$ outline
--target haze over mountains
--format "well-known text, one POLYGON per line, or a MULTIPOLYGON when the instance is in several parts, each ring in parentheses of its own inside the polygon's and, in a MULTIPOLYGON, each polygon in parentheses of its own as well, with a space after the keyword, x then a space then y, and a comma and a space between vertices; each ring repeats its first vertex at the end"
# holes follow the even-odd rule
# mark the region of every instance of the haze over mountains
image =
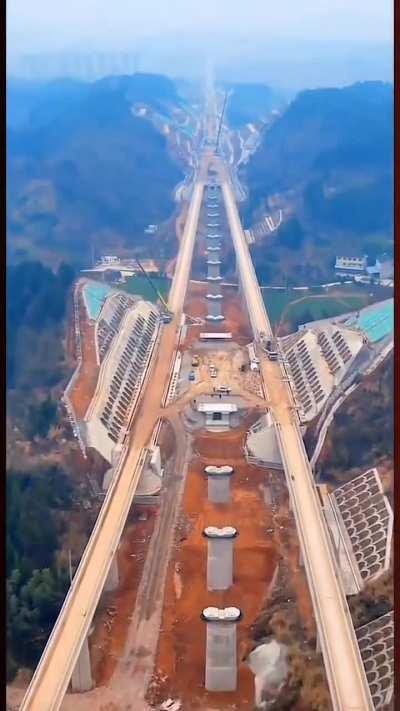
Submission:
MULTIPOLYGON (((139 101, 168 116, 182 101, 174 82, 162 76, 138 74, 128 77, 112 77, 92 83, 65 79, 41 85, 11 80, 8 85, 8 210, 9 258, 32 256, 47 260, 50 252, 77 263, 89 263, 92 236, 102 252, 122 247, 145 246, 151 238, 143 233, 146 225, 168 219, 173 211, 173 190, 183 177, 181 169, 169 152, 166 140, 148 120, 132 115, 131 107, 139 101)), ((311 89, 298 94, 288 104, 288 94, 261 83, 223 84, 230 94, 227 110, 228 123, 235 129, 271 116, 271 109, 279 107, 281 114, 265 131, 260 145, 243 174, 250 196, 242 211, 248 227, 271 209, 266 202, 273 195, 293 216, 270 240, 276 249, 267 251, 261 243, 253 249, 262 283, 282 282, 283 273, 299 280, 323 278, 331 273, 333 257, 339 252, 368 253, 372 255, 391 250, 393 235, 393 86, 382 82, 364 82, 342 88, 311 89), (299 247, 306 247, 310 265, 304 272, 299 247)))
POLYGON ((393 48, 391 43, 380 41, 356 42, 344 38, 340 40, 308 40, 283 36, 266 38, 264 33, 252 34, 237 32, 229 37, 215 31, 211 33, 158 35, 114 48, 103 44, 103 50, 82 47, 69 50, 24 50, 19 54, 9 58, 8 69, 10 75, 34 79, 48 79, 66 76, 92 80, 112 74, 130 74, 136 71, 160 73, 197 80, 204 76, 205 56, 213 58, 217 80, 222 81, 245 82, 258 82, 294 91, 325 86, 342 86, 367 79, 393 81, 393 48))
POLYGON ((132 246, 149 223, 156 223, 170 216, 173 209, 172 191, 183 177, 178 165, 169 154, 165 138, 147 120, 133 115, 131 109, 136 102, 142 102, 167 115, 172 107, 181 103, 171 80, 160 76, 136 75, 132 77, 112 77, 90 84, 74 80, 64 80, 42 85, 13 82, 8 84, 8 228, 12 255, 17 249, 19 255, 52 250, 74 260, 88 262, 90 258, 90 238, 95 234, 99 245, 110 248, 114 245, 132 246))

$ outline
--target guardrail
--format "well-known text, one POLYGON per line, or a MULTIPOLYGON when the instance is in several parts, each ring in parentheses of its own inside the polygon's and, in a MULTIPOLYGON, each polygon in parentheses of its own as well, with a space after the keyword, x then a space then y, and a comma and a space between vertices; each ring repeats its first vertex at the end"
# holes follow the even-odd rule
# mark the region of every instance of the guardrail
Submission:
MULTIPOLYGON (((290 417, 290 412, 297 413, 290 388, 285 386, 288 398, 287 413, 289 417, 283 428, 274 415, 275 407, 271 410, 294 515, 317 626, 319 643, 323 654, 334 711, 344 711, 349 708, 359 711, 373 711, 372 700, 351 618, 333 554, 329 535, 317 497, 311 469, 297 419, 290 417)), ((239 271, 255 339, 260 345, 264 336, 270 337, 272 331, 250 256, 229 184, 224 182, 223 191, 234 244, 239 271)), ((284 374, 284 363, 279 362, 279 373, 284 374)), ((268 392, 267 385, 264 381, 264 389, 268 392)))
POLYGON ((297 505, 297 498, 292 479, 293 468, 289 464, 285 444, 283 440, 281 425, 275 421, 275 428, 293 509, 304 565, 309 583, 309 589, 313 604, 314 613, 319 633, 318 638, 324 660, 334 709, 342 711, 348 708, 356 708, 362 711, 373 711, 373 705, 354 629, 342 584, 335 562, 331 543, 321 508, 319 504, 303 440, 297 426, 293 425, 305 469, 309 477, 309 493, 313 502, 313 515, 318 524, 322 545, 328 556, 323 562, 331 569, 330 578, 336 588, 332 593, 332 597, 326 596, 322 601, 318 587, 315 583, 319 577, 319 573, 314 567, 310 554, 305 531, 307 524, 299 513, 297 505), (334 624, 340 625, 340 617, 344 622, 344 629, 347 634, 347 654, 354 657, 354 668, 358 670, 359 685, 354 678, 350 679, 350 668, 339 670, 337 663, 337 654, 332 654, 335 647, 335 641, 325 628, 325 622, 327 618, 327 611, 323 611, 324 604, 330 609, 336 607, 337 613, 334 624), (343 682, 346 677, 349 686, 353 685, 354 698, 358 697, 357 705, 349 701, 346 692, 347 684, 343 682), (339 681, 339 671, 341 671, 341 678, 339 681), (336 601, 337 605, 332 604, 336 601))

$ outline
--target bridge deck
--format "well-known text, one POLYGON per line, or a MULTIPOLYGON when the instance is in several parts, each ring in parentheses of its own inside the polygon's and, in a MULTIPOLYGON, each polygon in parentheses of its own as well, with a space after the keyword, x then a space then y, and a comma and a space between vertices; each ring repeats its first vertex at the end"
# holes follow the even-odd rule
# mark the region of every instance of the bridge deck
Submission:
POLYGON ((156 359, 146 391, 146 403, 142 403, 135 420, 126 457, 108 492, 68 594, 22 703, 20 711, 57 711, 60 707, 100 597, 111 563, 119 542, 140 477, 140 462, 143 449, 149 440, 160 413, 160 405, 173 363, 183 305, 187 287, 203 192, 203 181, 198 181, 194 189, 182 238, 169 304, 174 313, 173 321, 163 328, 156 359))
MULTIPOLYGON (((342 711, 372 711, 373 706, 350 614, 338 574, 329 536, 320 506, 318 502, 310 466, 293 408, 293 399, 287 383, 283 381, 284 375, 280 363, 270 361, 260 353, 261 367, 265 390, 270 403, 271 412, 275 422, 277 435, 298 531, 300 543, 314 608, 319 638, 334 709, 342 711)), ((272 330, 262 297, 239 216, 232 188, 225 170, 222 166, 219 171, 223 182, 223 193, 242 285, 255 337, 259 338, 260 334, 272 335, 272 330)))

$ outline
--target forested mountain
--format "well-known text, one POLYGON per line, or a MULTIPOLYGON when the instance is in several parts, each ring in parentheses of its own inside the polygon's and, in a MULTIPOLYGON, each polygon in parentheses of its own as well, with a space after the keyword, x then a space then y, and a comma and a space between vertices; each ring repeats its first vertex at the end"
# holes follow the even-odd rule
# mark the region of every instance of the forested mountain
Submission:
POLYGON ((47 464, 46 457, 52 450, 52 440, 47 438, 52 427, 59 422, 58 399, 54 394, 54 388, 59 388, 68 373, 63 345, 67 300, 75 274, 69 265, 62 263, 56 273, 38 262, 22 262, 7 267, 7 454, 11 450, 13 461, 16 457, 23 469, 16 469, 7 462, 7 530, 6 543, 7 565, 7 677, 12 679, 19 666, 33 667, 37 662, 62 604, 69 583, 68 574, 58 563, 57 558, 65 525, 64 515, 71 509, 73 486, 62 466, 47 464), (29 445, 25 450, 23 444, 31 445, 37 443, 37 458, 29 445), (44 455, 40 462, 40 452, 44 455))
POLYGON ((69 583, 67 571, 57 565, 56 556, 63 530, 62 513, 70 510, 72 502, 71 497, 72 486, 62 469, 52 467, 39 470, 30 474, 13 471, 7 473, 7 525, 6 540, 7 562, 7 678, 12 679, 20 665, 33 668, 39 659, 63 602, 69 583))
MULTIPOLYGON (((60 392, 70 372, 64 345, 66 330, 67 301, 70 294, 75 271, 68 265, 62 263, 56 273, 38 262, 22 262, 7 267, 7 427, 7 458, 17 456, 17 461, 21 464, 25 457, 21 448, 24 442, 38 442, 39 447, 51 430, 60 420, 58 406, 60 392)), ((47 451, 51 450, 51 441, 46 439, 47 451)), ((30 462, 30 454, 25 459, 30 462)))
MULTIPOLYGON (((367 253, 390 250, 393 236, 393 85, 380 82, 365 82, 339 89, 323 89, 304 91, 297 96, 283 114, 265 133, 260 146, 249 162, 246 177, 251 197, 245 209, 245 220, 249 225, 259 214, 268 212, 266 201, 272 195, 278 196, 278 200, 292 211, 305 237, 304 244, 310 247, 309 259, 319 261, 324 247, 326 252, 321 268, 326 268, 334 253, 367 253)), ((279 230, 272 242, 280 251, 279 230)), ((296 243, 290 246, 296 250, 296 243)))
POLYGON ((139 240, 144 241, 143 230, 147 224, 159 222, 169 216, 173 208, 172 191, 181 178, 181 172, 168 152, 165 138, 146 120, 133 115, 132 108, 136 103, 144 103, 165 114, 180 103, 173 82, 161 76, 140 74, 129 77, 111 77, 91 84, 68 80, 33 86, 14 82, 8 85, 8 130, 7 139, 8 161, 8 230, 10 258, 36 255, 45 259, 54 252, 78 263, 89 261, 91 239, 95 237, 98 247, 111 248, 116 245, 133 245, 139 240))

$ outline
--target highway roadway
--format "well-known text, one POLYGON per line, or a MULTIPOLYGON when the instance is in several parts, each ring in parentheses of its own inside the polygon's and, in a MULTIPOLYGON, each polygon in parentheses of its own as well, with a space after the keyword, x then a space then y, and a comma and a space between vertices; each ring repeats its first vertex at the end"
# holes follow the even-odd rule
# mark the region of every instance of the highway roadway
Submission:
POLYGON ((168 306, 171 312, 177 317, 182 314, 183 301, 189 279, 194 247, 194 238, 196 234, 199 215, 203 197, 204 183, 201 177, 196 183, 194 187, 184 229, 183 235, 177 260, 175 272, 168 299, 168 306))
MULTIPOLYGON (((266 394, 274 421, 298 532, 301 549, 314 609, 319 641, 324 661, 333 707, 337 711, 372 711, 373 705, 353 625, 339 576, 326 525, 318 499, 309 462, 293 405, 293 400, 289 386, 283 380, 285 375, 279 362, 270 362, 259 348, 260 365, 266 394)), ((223 195, 235 250, 240 278, 255 338, 259 341, 262 334, 271 335, 272 331, 241 224, 231 183, 225 168, 221 163, 218 167, 222 183, 223 195)))
POLYGON ((60 707, 68 686, 84 640, 87 635, 127 518, 139 480, 144 449, 149 442, 161 412, 160 405, 171 371, 180 328, 183 305, 186 293, 204 186, 203 177, 207 168, 207 156, 201 167, 199 179, 195 185, 182 238, 174 277, 170 292, 169 305, 174 314, 173 321, 162 328, 158 350, 153 360, 147 386, 139 401, 126 454, 114 477, 60 613, 22 703, 19 711, 57 711, 60 707))

